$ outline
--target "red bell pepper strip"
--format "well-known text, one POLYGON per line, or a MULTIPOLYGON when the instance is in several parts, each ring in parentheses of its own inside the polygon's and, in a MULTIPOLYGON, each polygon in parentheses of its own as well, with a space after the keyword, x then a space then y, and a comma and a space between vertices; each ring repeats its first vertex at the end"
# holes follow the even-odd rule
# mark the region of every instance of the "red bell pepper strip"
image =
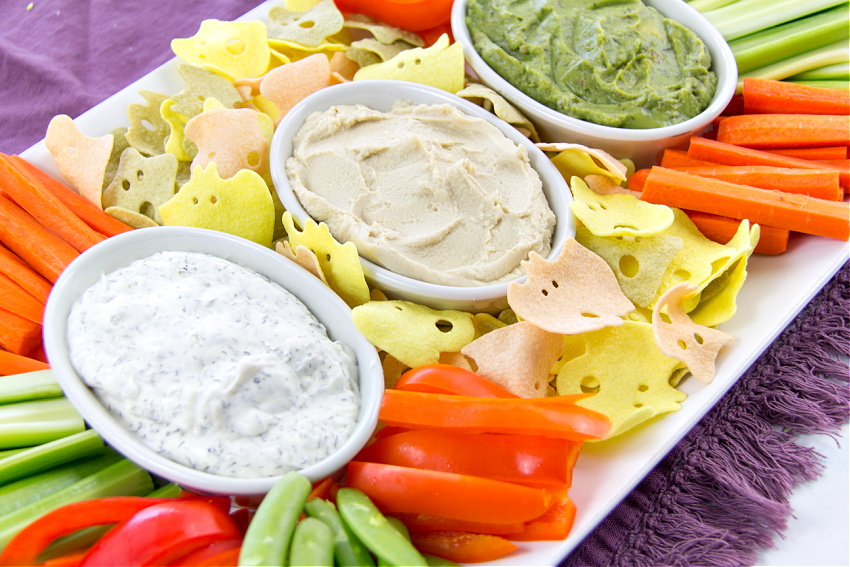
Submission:
POLYGON ((241 548, 242 539, 234 539, 216 542, 196 550, 175 560, 171 565, 183 567, 196 567, 212 565, 223 567, 237 565, 238 553, 241 548), (231 562, 231 558, 235 552, 236 556, 231 562))
POLYGON ((519 398, 485 398, 412 392, 390 389, 384 392, 379 418, 385 425, 422 429, 439 429, 470 433, 522 434, 577 440, 602 439, 609 433, 611 425, 610 420, 604 415, 576 405, 575 401, 589 396, 584 394, 577 395, 527 399, 519 398))
POLYGON ((435 430, 413 430, 382 438, 364 448, 354 460, 479 476, 529 486, 567 489, 571 480, 571 473, 579 453, 581 442, 527 435, 467 434, 435 430))
POLYGON ((83 550, 74 551, 61 556, 52 558, 44 561, 43 565, 46 567, 79 567, 81 564, 84 557, 88 551, 88 549, 81 549, 83 550))
POLYGON ((228 513, 239 529, 244 538, 244 536, 252 519, 254 514, 254 510, 249 508, 237 508, 228 513))
POLYGON ((149 565, 167 565, 196 550, 220 541, 241 539, 242 535, 234 521, 224 512, 213 504, 199 499, 171 499, 167 502, 156 504, 138 512, 105 534, 91 549, 82 562, 82 567, 126 565, 144 566, 149 565))
POLYGON ((390 25, 414 32, 433 28, 449 20, 452 8, 453 0, 334 0, 337 7, 343 13, 357 13, 365 15, 390 25))
POLYGON ((507 535, 523 532, 527 523, 502 523, 472 522, 419 513, 396 513, 391 515, 406 525, 409 532, 430 531, 460 531, 496 535, 507 535))
POLYGON ((173 499, 138 497, 109 497, 72 503, 47 513, 31 523, 10 540, 0 556, 0 565, 33 565, 40 553, 55 539, 75 532, 81 529, 96 526, 121 523, 140 511, 157 504, 171 501, 173 499))
POLYGON ((312 489, 308 496, 308 500, 315 498, 329 499, 329 497, 334 480, 332 477, 328 477, 314 484, 312 489))
POLYGON ((472 476, 375 463, 351 461, 347 469, 347 486, 358 489, 365 493, 384 514, 421 513, 474 522, 497 523, 512 523, 529 521, 542 515, 552 503, 551 495, 547 490, 472 476))
POLYGON ((565 494, 556 499, 555 503, 540 517, 526 523, 524 530, 509 536, 512 541, 560 541, 566 539, 570 532, 576 515, 576 508, 572 500, 565 494))
POLYGON ((395 385, 394 389, 407 391, 444 394, 452 394, 477 397, 497 397, 514 398, 519 397, 500 386, 467 369, 445 364, 431 364, 417 367, 403 373, 395 385))
POLYGON ((411 532, 411 541, 421 552, 440 557, 459 563, 479 563, 493 560, 503 557, 519 547, 503 537, 491 535, 466 533, 458 531, 411 532))

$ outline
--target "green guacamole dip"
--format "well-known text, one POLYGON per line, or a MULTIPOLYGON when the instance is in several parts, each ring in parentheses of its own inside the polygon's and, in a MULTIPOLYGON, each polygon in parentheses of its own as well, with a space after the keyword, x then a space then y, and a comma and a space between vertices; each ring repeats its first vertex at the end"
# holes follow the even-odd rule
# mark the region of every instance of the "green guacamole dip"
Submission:
POLYGON ((606 126, 640 129, 660 127, 680 123, 699 114, 708 106, 716 90, 717 78, 710 69, 711 57, 705 46, 695 33, 638 0, 468 0, 466 21, 476 49, 489 66, 520 90, 545 105, 569 116, 606 126))

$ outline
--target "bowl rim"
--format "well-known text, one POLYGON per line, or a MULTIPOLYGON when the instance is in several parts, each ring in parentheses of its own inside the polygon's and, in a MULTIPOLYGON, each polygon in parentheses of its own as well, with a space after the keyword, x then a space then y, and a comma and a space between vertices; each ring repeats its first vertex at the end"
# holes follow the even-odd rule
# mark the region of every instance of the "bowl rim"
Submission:
MULTIPOLYGON (((479 106, 447 91, 419 83, 387 79, 370 79, 345 82, 322 89, 301 100, 288 111, 275 130, 270 147, 270 171, 274 186, 285 208, 302 225, 305 218, 311 218, 299 201, 289 183, 285 168, 285 159, 279 158, 288 146, 287 156, 291 155, 291 141, 309 114, 326 109, 335 104, 369 104, 359 100, 377 92, 393 92, 396 100, 405 99, 428 104, 449 103, 474 117, 485 119, 510 139, 526 148, 533 167, 542 180, 544 192, 550 207, 556 215, 556 225, 552 236, 551 251, 547 259, 554 259, 560 254, 568 237, 575 235, 575 222, 567 205, 572 199, 568 185, 546 154, 513 126, 479 106), (345 95, 362 97, 350 102, 333 102, 345 95), (417 101, 417 95, 426 99, 417 101)), ((477 286, 453 286, 422 281, 395 273, 360 256, 360 261, 366 275, 381 289, 387 291, 399 290, 434 297, 472 303, 506 296, 508 284, 525 281, 526 275, 507 282, 477 286)))
POLYGON ((150 227, 122 233, 97 244, 72 261, 56 281, 45 307, 43 335, 45 351, 57 380, 67 398, 89 425, 115 450, 152 473, 189 489, 207 493, 241 496, 257 496, 267 493, 281 476, 254 478, 227 477, 194 469, 165 457, 146 445, 117 421, 83 381, 70 363, 66 339, 67 317, 71 307, 81 293, 104 274, 160 251, 173 250, 207 253, 233 262, 268 277, 298 297, 325 327, 330 337, 347 345, 356 355, 361 402, 357 423, 351 435, 336 452, 319 462, 299 470, 313 482, 338 472, 367 443, 377 425, 380 400, 384 390, 383 375, 377 350, 356 328, 350 316, 340 317, 351 311, 341 298, 306 270, 269 249, 243 238, 209 229, 190 227, 150 227))
POLYGON ((475 48, 465 21, 468 0, 454 0, 450 20, 453 36, 461 45, 466 61, 479 78, 513 102, 520 100, 524 106, 521 111, 532 115, 539 120, 548 121, 573 131, 579 135, 613 139, 625 143, 631 142, 640 143, 686 135, 702 128, 719 116, 734 96, 737 86, 737 64, 730 46, 720 33, 700 12, 681 0, 641 0, 647 5, 655 8, 663 15, 680 23, 698 35, 705 44, 712 57, 712 68, 718 77, 718 84, 711 102, 701 113, 683 122, 658 128, 636 129, 622 128, 600 125, 573 117, 550 108, 521 91, 489 66, 478 53, 475 48), (698 26, 686 24, 680 20, 683 15, 699 24, 698 26), (677 12, 669 16, 668 11, 677 12))

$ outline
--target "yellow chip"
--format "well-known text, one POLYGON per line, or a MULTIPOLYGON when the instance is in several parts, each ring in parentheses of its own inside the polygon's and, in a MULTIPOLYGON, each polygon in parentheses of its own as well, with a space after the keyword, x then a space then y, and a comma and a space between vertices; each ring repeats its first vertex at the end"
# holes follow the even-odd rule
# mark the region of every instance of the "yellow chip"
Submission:
POLYGON ((588 174, 599 174, 607 176, 619 182, 627 180, 628 166, 605 151, 575 143, 555 142, 537 143, 537 147, 544 151, 551 152, 559 152, 552 160, 567 180, 574 176, 583 177, 588 174), (577 172, 571 172, 574 168, 577 172))
POLYGON ((511 282, 507 291, 507 301, 518 317, 552 333, 569 334, 578 334, 608 326, 617 326, 623 323, 623 317, 633 310, 634 306, 623 293, 613 272, 603 259, 578 243, 574 238, 568 238, 562 252, 556 260, 549 261, 534 252, 529 253, 529 260, 521 262, 528 279, 523 283, 511 282))
POLYGON ((486 379, 499 385, 518 396, 524 398, 533 398, 546 397, 550 369, 563 351, 564 336, 546 331, 527 321, 523 321, 494 330, 476 339, 461 349, 462 354, 471 358, 477 366, 476 372, 486 379))
POLYGON ((698 381, 709 384, 713 379, 715 371, 715 360, 721 348, 734 338, 727 333, 694 323, 685 312, 681 302, 685 296, 694 291, 693 287, 685 283, 672 288, 663 295, 655 305, 652 320, 653 330, 656 342, 662 353, 669 357, 682 361, 698 381))
POLYGON ((490 332, 504 327, 509 324, 500 320, 488 313, 476 313, 473 317, 473 321, 475 328, 475 340, 490 332))
POLYGON ((193 161, 193 168, 198 166, 205 168, 211 162, 215 162, 220 176, 224 179, 232 177, 243 169, 249 169, 262 177, 267 184, 271 183, 268 163, 269 143, 261 131, 260 122, 262 114, 250 109, 213 108, 205 111, 189 120, 184 129, 184 136, 197 146, 198 151, 193 161))
POLYGON ((191 64, 206 68, 231 80, 239 78, 260 76, 268 70, 271 55, 267 42, 266 25, 259 21, 224 21, 209 19, 202 22, 197 33, 189 38, 178 38, 171 41, 171 48, 176 56, 191 64))
POLYGON ((104 207, 117 207, 147 216, 157 224, 163 224, 157 209, 174 196, 176 187, 177 160, 170 152, 150 157, 145 157, 133 147, 126 149, 121 155, 120 162, 112 182, 103 190, 102 201, 104 207))
POLYGON ((311 218, 306 218, 302 231, 296 228, 291 213, 285 212, 281 218, 291 246, 303 245, 315 253, 328 284, 351 308, 368 302, 370 295, 356 247, 352 242, 341 244, 334 239, 325 223, 316 224, 311 218))
POLYGON ((135 229, 156 227, 161 226, 148 216, 134 211, 115 206, 104 208, 104 212, 108 214, 114 218, 135 229))
POLYGON ((139 94, 144 98, 145 104, 134 103, 127 106, 127 114, 130 125, 125 136, 128 144, 144 155, 149 156, 162 154, 165 150, 165 141, 171 131, 171 127, 163 118, 160 111, 163 102, 169 97, 167 95, 140 89, 139 94))
POLYGON ((264 76, 259 88, 261 95, 273 103, 279 112, 275 125, 279 122, 286 113, 296 104, 308 95, 332 84, 329 60, 324 54, 315 54, 298 61, 283 65, 270 71, 264 76))
POLYGON ((532 141, 539 142, 539 137, 533 123, 502 96, 492 89, 480 83, 470 83, 455 94, 478 104, 492 112, 498 117, 517 128, 528 133, 527 135, 532 141))
POLYGON ((280 254, 294 262, 311 273, 327 285, 327 283, 318 260, 314 252, 303 245, 297 245, 294 251, 287 240, 282 242, 277 242, 274 249, 280 254))
POLYGON ((113 135, 109 134, 95 138, 87 136, 80 131, 72 119, 66 115, 57 115, 49 122, 45 137, 45 145, 52 156, 61 175, 87 200, 102 210, 101 195, 103 183, 113 146, 113 135))
POLYGON ((215 161, 205 169, 198 167, 193 170, 190 180, 168 201, 159 207, 159 212, 165 226, 192 226, 216 230, 242 237, 268 247, 272 244, 275 211, 273 201, 267 185, 259 175, 249 170, 242 170, 230 179, 224 180, 217 173, 215 161))
POLYGON ((346 28, 363 30, 369 32, 378 41, 385 44, 391 44, 399 40, 404 41, 416 47, 424 47, 425 43, 423 39, 417 34, 409 31, 387 25, 367 17, 359 14, 353 15, 343 23, 346 28))
POLYGON ((592 233, 598 236, 647 236, 660 233, 673 223, 674 217, 672 208, 662 205, 655 205, 640 200, 630 195, 619 194, 599 195, 593 192, 580 177, 572 177, 569 184, 574 198, 569 204, 571 211, 592 233))
POLYGON ((556 381, 558 394, 565 395, 591 392, 597 394, 576 403, 605 415, 613 422, 608 438, 618 435, 657 415, 679 410, 686 395, 670 385, 669 380, 681 364, 678 360, 665 356, 656 345, 651 324, 627 321, 622 326, 609 327, 581 335, 569 336, 566 340, 564 360, 556 381))
POLYGON ((593 234, 585 227, 581 226, 576 228, 576 240, 581 244, 601 257, 613 271, 625 295, 637 306, 648 307, 654 302, 664 274, 675 256, 683 246, 683 241, 678 237, 664 234, 638 237, 625 236, 613 237, 600 237, 593 234))
POLYGON ((344 21, 343 15, 337 8, 333 0, 322 0, 303 12, 290 10, 282 6, 274 6, 268 11, 269 23, 267 27, 267 35, 270 40, 281 40, 308 47, 314 47, 323 43, 326 38, 335 34, 342 30, 344 21))
POLYGON ((173 106, 177 103, 171 97, 163 101, 160 110, 161 115, 164 121, 169 125, 170 131, 169 135, 165 143, 165 152, 172 154, 180 161, 191 161, 197 151, 196 147, 184 145, 184 129, 185 125, 188 121, 189 117, 174 111, 173 106))
POLYGON ((451 44, 447 34, 443 34, 433 45, 427 48, 418 47, 404 51, 387 61, 363 67, 355 73, 354 80, 379 79, 392 79, 414 82, 431 86, 455 93, 464 87, 465 63, 461 45, 457 42, 451 44))
POLYGON ((475 331, 471 314, 459 311, 447 310, 438 311, 425 306, 405 301, 390 300, 370 302, 355 307, 352 311, 352 317, 356 326, 371 343, 411 368, 427 364, 438 363, 441 352, 457 352, 472 341, 475 331))

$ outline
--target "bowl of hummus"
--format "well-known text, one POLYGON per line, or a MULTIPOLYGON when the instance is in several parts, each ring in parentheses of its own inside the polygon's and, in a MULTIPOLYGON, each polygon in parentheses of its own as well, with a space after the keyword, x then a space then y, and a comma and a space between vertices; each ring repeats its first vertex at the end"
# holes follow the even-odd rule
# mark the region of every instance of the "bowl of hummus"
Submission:
POLYGON ((505 0, 457 0, 453 6, 451 24, 454 37, 462 44, 465 59, 479 79, 516 105, 535 125, 543 142, 574 142, 604 150, 618 158, 630 158, 639 168, 651 166, 665 147, 685 147, 690 136, 703 132, 731 101, 737 84, 737 66, 730 48, 718 31, 698 12, 681 0, 619 0, 601 3, 593 0, 521 2, 505 0))
POLYGON ((89 424, 118 452, 161 478, 198 492, 255 498, 263 496, 284 473, 296 469, 314 482, 337 473, 367 442, 375 429, 384 386, 380 361, 374 348, 354 326, 347 305, 315 276, 270 249, 232 235, 206 229, 183 227, 161 227, 132 231, 107 240, 87 250, 71 263, 55 284, 45 308, 44 344, 47 357, 66 396, 89 424))
POLYGON ((355 243, 367 281, 393 298, 411 301, 437 309, 494 312, 505 308, 508 283, 525 278, 521 265, 531 251, 555 259, 576 228, 567 203, 572 198, 567 185, 548 157, 518 130, 481 107, 445 91, 410 82, 371 79, 340 84, 315 92, 290 110, 277 127, 270 148, 270 167, 274 186, 285 208, 302 227, 306 218, 326 225, 336 241, 355 243))

